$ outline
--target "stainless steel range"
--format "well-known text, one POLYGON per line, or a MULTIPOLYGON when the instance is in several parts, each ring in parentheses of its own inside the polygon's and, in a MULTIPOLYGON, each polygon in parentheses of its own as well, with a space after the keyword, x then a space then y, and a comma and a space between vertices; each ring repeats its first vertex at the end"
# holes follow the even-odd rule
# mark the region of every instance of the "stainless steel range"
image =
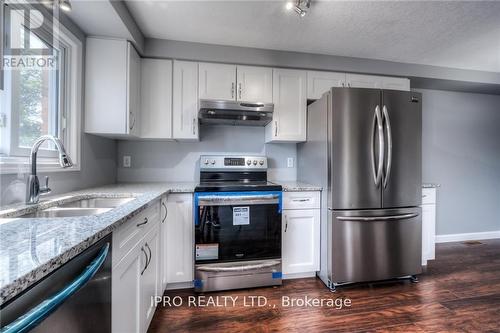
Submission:
POLYGON ((195 290, 200 292, 277 285, 281 285, 281 227, 282 187, 267 181, 267 158, 262 156, 210 156, 200 156, 200 183, 195 190, 195 290))

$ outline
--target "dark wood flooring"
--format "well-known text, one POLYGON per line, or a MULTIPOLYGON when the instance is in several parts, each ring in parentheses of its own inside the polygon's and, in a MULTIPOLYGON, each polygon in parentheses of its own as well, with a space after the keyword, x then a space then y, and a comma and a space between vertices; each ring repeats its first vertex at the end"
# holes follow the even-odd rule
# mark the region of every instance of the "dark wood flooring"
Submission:
POLYGON ((222 296, 239 296, 235 306, 217 307, 188 307, 189 296, 197 295, 188 290, 170 291, 164 295, 172 297, 179 296, 183 299, 183 305, 179 307, 169 306, 158 306, 148 332, 332 332, 500 332, 500 240, 486 240, 478 243, 459 243, 437 244, 437 259, 429 263, 426 272, 420 276, 420 282, 416 284, 405 281, 366 285, 361 285, 340 289, 335 293, 330 293, 320 280, 314 278, 291 280, 285 280, 283 286, 226 292, 208 293, 203 296, 219 296, 219 302, 222 302, 222 296), (352 302, 351 306, 340 310, 326 306, 320 307, 283 307, 281 301, 283 296, 302 298, 349 298, 352 302), (267 297, 268 305, 263 307, 244 307, 243 298, 254 295, 267 297))

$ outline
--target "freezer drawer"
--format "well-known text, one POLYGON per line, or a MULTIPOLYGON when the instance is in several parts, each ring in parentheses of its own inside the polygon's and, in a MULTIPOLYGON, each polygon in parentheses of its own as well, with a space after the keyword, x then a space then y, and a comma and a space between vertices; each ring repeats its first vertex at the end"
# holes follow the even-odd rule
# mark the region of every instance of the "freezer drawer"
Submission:
POLYGON ((332 282, 339 283, 373 281, 413 275, 421 273, 421 208, 417 208, 354 211, 329 211, 330 233, 332 249, 329 275, 332 282))

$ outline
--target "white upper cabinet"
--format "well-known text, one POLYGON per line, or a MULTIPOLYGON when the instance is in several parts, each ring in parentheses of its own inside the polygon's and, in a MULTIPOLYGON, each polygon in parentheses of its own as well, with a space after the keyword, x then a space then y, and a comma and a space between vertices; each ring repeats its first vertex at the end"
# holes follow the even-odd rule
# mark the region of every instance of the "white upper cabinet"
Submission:
POLYGON ((323 94, 333 87, 341 87, 345 86, 346 77, 345 73, 330 72, 314 71, 307 71, 307 90, 308 88, 307 97, 309 99, 320 99, 323 94))
POLYGON ((86 54, 85 105, 85 132, 100 135, 117 138, 138 136, 140 129, 140 105, 141 67, 140 58, 131 43, 124 40, 97 38, 87 38, 86 47, 86 54))
POLYGON ((389 89, 394 90, 399 90, 410 91, 410 83, 409 79, 404 78, 388 77, 368 75, 355 74, 351 74, 347 73, 346 76, 346 84, 348 87, 361 88, 389 89))
POLYGON ((148 139, 172 139, 172 60, 152 59, 143 58, 141 61, 141 71, 142 69, 141 79, 141 138, 148 139))
POLYGON ((199 108, 198 101, 198 63, 185 61, 174 61, 173 68, 173 99, 172 122, 172 135, 174 139, 185 140, 199 140, 198 121, 198 112, 199 108))
POLYGON ((272 103, 273 99, 272 83, 273 77, 273 72, 271 68, 246 66, 245 66, 237 66, 237 101, 272 103))
POLYGON ((266 126, 266 142, 301 142, 306 140, 306 120, 307 98, 306 94, 307 84, 306 85, 307 77, 306 71, 285 69, 273 69, 273 100, 274 106, 273 121, 266 126))
POLYGON ((202 99, 225 100, 232 100, 236 99, 236 65, 219 64, 209 63, 199 63, 199 98, 202 99))

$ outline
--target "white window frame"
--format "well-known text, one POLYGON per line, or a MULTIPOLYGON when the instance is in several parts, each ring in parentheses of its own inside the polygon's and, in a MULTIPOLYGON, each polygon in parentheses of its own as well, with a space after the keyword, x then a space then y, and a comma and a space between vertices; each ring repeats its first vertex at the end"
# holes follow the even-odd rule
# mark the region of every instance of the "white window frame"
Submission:
MULTIPOLYGON (((60 132, 60 136, 65 146, 66 150, 73 162, 74 167, 64 169, 59 166, 59 162, 57 156, 49 157, 45 156, 41 153, 37 160, 37 170, 40 172, 58 172, 79 171, 81 163, 81 126, 82 104, 83 60, 83 43, 77 37, 61 24, 58 24, 59 29, 57 37, 64 50, 64 55, 61 59, 65 70, 64 70, 59 83, 61 96, 59 108, 60 132)), ((30 172, 29 156, 0 156, 0 174, 16 174, 30 172)), ((11 111, 10 102, 10 98, 5 89, 0 93, 6 95, 1 99, 5 104, 0 107, 11 111)), ((2 130, 3 135, 0 139, 7 145, 10 145, 11 135, 2 130)), ((5 88, 9 86, 9 71, 5 71, 5 88)), ((5 124, 7 128, 11 128, 12 118, 8 115, 5 124)))

